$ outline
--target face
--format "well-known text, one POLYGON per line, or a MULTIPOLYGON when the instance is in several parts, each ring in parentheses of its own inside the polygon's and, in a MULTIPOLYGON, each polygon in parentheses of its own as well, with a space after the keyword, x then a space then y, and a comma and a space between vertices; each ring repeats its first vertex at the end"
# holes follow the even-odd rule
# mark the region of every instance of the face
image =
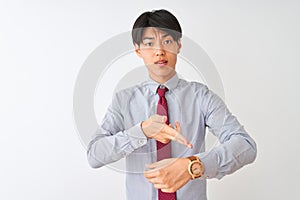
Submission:
POLYGON ((177 54, 179 53, 181 46, 181 41, 174 41, 173 37, 167 33, 163 31, 153 27, 149 27, 144 30, 140 46, 135 45, 135 49, 138 56, 143 59, 144 63, 147 67, 150 77, 154 80, 160 83, 163 83, 170 79, 175 73, 175 67, 177 60, 177 54))

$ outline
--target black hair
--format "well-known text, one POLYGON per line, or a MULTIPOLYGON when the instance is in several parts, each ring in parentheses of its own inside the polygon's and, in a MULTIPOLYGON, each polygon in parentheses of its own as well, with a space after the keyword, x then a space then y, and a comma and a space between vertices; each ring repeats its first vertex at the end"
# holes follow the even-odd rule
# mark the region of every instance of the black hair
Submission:
POLYGON ((177 19, 173 14, 166 10, 162 9, 158 10, 148 11, 141 14, 136 20, 133 26, 132 31, 132 35, 133 43, 139 45, 142 41, 142 36, 145 28, 150 27, 154 27, 159 29, 171 35, 176 42, 182 37, 182 32, 181 27, 177 19))

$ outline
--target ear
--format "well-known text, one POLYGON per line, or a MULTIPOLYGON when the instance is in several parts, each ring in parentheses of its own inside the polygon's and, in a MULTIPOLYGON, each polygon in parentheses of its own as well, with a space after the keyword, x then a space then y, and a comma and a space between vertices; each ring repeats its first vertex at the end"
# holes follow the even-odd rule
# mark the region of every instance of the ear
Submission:
POLYGON ((139 45, 135 44, 134 45, 135 51, 137 55, 141 58, 142 58, 141 51, 139 45))
POLYGON ((178 39, 177 44, 178 46, 177 53, 180 53, 181 47, 182 47, 181 40, 182 39, 178 39))

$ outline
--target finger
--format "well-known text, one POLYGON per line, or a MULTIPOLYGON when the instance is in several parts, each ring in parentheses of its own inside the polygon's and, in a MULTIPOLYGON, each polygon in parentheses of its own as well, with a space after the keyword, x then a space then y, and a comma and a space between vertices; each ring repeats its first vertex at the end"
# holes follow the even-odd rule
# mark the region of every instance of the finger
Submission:
POLYGON ((157 162, 153 162, 155 163, 146 164, 146 167, 149 169, 153 169, 158 165, 157 162))
POLYGON ((168 137, 169 135, 168 139, 174 139, 177 133, 177 132, 172 126, 168 125, 169 126, 164 126, 162 130, 161 131, 167 134, 168 137))
POLYGON ((153 122, 165 123, 167 120, 167 116, 165 116, 156 114, 154 115, 153 115, 150 117, 153 122))
POLYGON ((161 191, 167 193, 173 193, 175 191, 170 190, 172 189, 166 188, 162 188, 161 191))
POLYGON ((165 137, 164 136, 156 138, 156 140, 164 144, 166 144, 170 142, 172 140, 170 139, 163 138, 165 137))
MULTIPOLYGON (((181 127, 179 122, 177 121, 176 120, 175 124, 177 132, 180 133, 181 136, 183 136, 181 133, 181 127)), ((193 146, 185 137, 186 142, 186 146, 192 149, 193 147, 193 146)), ((178 137, 179 136, 178 134, 176 135, 178 137)), ((176 141, 176 136, 175 138, 176 141)), ((183 139, 182 137, 181 139, 183 139)))
POLYGON ((165 124, 160 130, 160 131, 155 134, 159 134, 155 139, 161 142, 162 143, 166 144, 170 142, 170 140, 174 139, 173 138, 172 136, 164 131, 162 131, 165 126, 167 126, 172 129, 173 129, 172 125, 171 124, 167 125, 165 124))
POLYGON ((155 178, 157 178, 159 174, 158 174, 156 169, 156 171, 150 170, 146 170, 148 171, 144 171, 144 177, 148 179, 149 180, 155 178))
POLYGON ((155 178, 148 178, 148 182, 152 183, 153 184, 163 184, 163 181, 162 183, 161 178, 157 177, 153 177, 155 178))
POLYGON ((159 184, 154 184, 154 187, 158 189, 167 189, 167 187, 163 184, 161 184, 157 183, 159 184))
POLYGON ((151 169, 149 170, 145 170, 144 173, 144 177, 148 179, 148 180, 159 177, 159 171, 156 169, 151 169))
POLYGON ((155 122, 154 121, 151 125, 151 127, 149 127, 149 129, 153 134, 154 135, 159 134, 163 129, 166 125, 165 123, 155 122))
POLYGON ((153 172, 157 172, 157 170, 167 166, 172 163, 176 161, 178 159, 176 158, 167 158, 169 159, 164 159, 160 161, 148 164, 146 164, 146 167, 150 169, 151 170, 146 171, 151 173, 153 172))
POLYGON ((177 132, 181 133, 181 127, 178 121, 177 122, 176 120, 175 125, 177 132))
POLYGON ((168 127, 170 126, 166 126, 161 130, 163 131, 168 134, 169 134, 169 137, 167 136, 168 139, 176 140, 175 141, 188 147, 191 148, 193 147, 191 143, 177 130, 181 130, 181 128, 178 122, 176 124, 175 122, 176 130, 172 128, 168 127))
POLYGON ((146 167, 150 169, 152 169, 148 171, 150 171, 159 167, 163 165, 163 163, 165 163, 167 159, 163 159, 165 160, 160 160, 160 161, 148 164, 146 164, 146 167))
POLYGON ((191 149, 193 148, 193 145, 180 133, 178 131, 174 139, 176 141, 179 143, 184 145, 191 149))

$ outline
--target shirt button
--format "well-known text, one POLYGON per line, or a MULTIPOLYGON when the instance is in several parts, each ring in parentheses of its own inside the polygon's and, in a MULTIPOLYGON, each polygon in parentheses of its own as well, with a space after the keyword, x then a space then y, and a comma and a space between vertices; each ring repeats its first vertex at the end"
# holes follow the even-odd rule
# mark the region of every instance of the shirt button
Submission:
POLYGON ((141 145, 145 143, 143 140, 139 140, 138 143, 141 145))

